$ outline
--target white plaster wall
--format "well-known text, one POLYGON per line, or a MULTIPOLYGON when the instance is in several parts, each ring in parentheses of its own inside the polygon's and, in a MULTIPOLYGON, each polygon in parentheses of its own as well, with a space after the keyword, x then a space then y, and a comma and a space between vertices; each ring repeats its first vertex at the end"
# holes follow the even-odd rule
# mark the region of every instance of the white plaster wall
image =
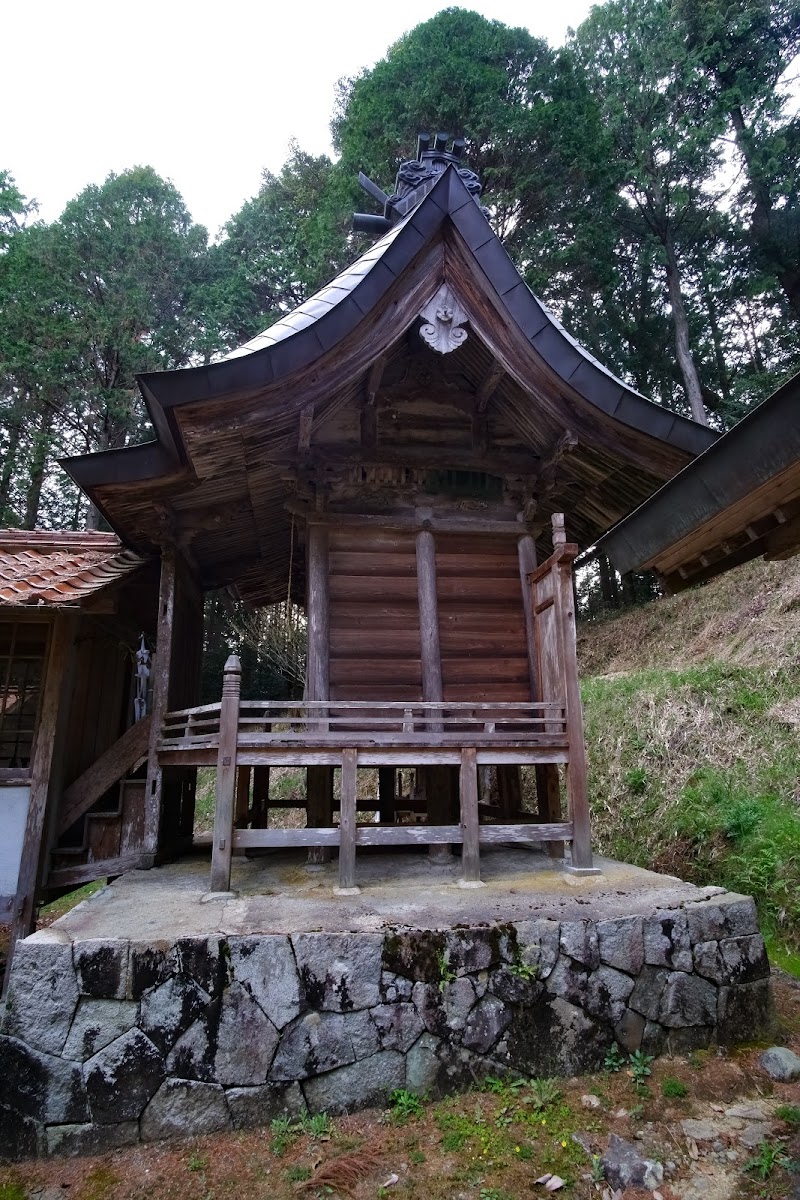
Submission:
POLYGON ((0 786, 0 897, 14 896, 16 892, 30 793, 30 784, 0 786))

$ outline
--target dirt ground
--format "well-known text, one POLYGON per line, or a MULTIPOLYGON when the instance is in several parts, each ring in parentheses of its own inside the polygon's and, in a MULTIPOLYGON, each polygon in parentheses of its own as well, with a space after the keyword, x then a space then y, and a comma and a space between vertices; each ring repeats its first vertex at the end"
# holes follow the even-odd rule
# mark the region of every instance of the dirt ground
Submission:
MULTIPOLYGON (((566 1197, 607 1200, 747 1200, 800 1199, 800 1084, 775 1084, 758 1064, 762 1045, 728 1051, 704 1051, 685 1058, 665 1058, 571 1080, 509 1082, 487 1081, 462 1095, 435 1102, 400 1092, 389 1110, 368 1110, 349 1116, 273 1122, 270 1127, 174 1142, 142 1145, 91 1158, 39 1161, 0 1167, 0 1200, 139 1200, 155 1196, 167 1200, 285 1200, 299 1196, 375 1200, 505 1200, 551 1194, 540 1180, 547 1174, 564 1181, 557 1193, 566 1197), (655 1192, 632 1189, 615 1192, 602 1177, 601 1159, 612 1133, 630 1141, 644 1157, 663 1164, 665 1176, 655 1192)), ((776 1023, 772 1040, 800 1052, 800 985, 786 976, 775 975, 776 1023)))

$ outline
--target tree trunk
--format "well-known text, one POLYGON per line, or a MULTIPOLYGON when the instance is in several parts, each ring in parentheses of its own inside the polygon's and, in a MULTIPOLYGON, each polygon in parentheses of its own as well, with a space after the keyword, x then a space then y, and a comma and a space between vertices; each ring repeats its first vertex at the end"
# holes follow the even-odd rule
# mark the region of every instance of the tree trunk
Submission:
POLYGON ((677 361, 684 389, 694 421, 704 425, 708 424, 699 377, 690 351, 688 324, 682 293, 680 277, 672 234, 668 228, 664 237, 668 290, 672 313, 677 361))
POLYGON ((46 410, 41 420, 39 428, 34 436, 34 441, 29 480, 26 497, 26 509, 22 527, 29 530, 35 528, 41 499, 41 494, 51 443, 50 435, 53 421, 53 414, 46 410))
POLYGON ((8 443, 0 477, 0 520, 4 526, 9 525, 11 484, 16 465, 21 435, 21 422, 17 419, 8 422, 8 443))
POLYGON ((784 292, 795 317, 800 319, 800 269, 797 264, 787 262, 773 239, 772 223, 773 213, 772 201, 757 161, 751 132, 747 127, 741 107, 736 106, 729 112, 736 143, 743 160, 754 205, 751 227, 759 250, 765 261, 764 265, 775 276, 784 292))

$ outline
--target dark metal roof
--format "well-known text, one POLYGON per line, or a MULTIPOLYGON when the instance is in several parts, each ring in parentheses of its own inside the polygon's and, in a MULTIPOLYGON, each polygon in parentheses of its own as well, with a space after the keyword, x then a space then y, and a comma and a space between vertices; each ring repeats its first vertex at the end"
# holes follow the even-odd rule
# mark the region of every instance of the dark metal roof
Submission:
POLYGON ((203 366, 142 374, 137 378, 158 440, 144 445, 63 459, 62 464, 79 486, 89 490, 100 483, 140 480, 168 474, 186 464, 186 453, 170 410, 182 405, 256 391, 308 365, 349 335, 375 306, 446 218, 450 218, 499 296, 506 312, 544 361, 590 403, 622 423, 695 455, 707 448, 718 436, 711 430, 651 402, 615 376, 580 346, 528 288, 475 200, 454 168, 450 166, 416 209, 392 229, 352 265, 302 305, 220 361, 203 366))
MULTIPOLYGON (((711 577, 732 566, 774 549, 778 542, 775 536, 776 527, 785 526, 795 515, 784 507, 800 498, 800 375, 796 375, 763 402, 599 541, 621 573, 653 566, 667 576, 673 589, 711 577)), ((790 545, 785 536, 780 544, 790 545)))

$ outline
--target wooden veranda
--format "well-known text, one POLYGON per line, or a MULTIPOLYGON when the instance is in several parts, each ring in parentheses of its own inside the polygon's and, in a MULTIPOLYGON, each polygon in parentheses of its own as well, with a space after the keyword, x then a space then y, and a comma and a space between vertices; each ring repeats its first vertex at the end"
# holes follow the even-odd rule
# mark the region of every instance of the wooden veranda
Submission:
POLYGON ((480 845, 491 842, 538 841, 560 851, 566 841, 571 845, 570 870, 592 871, 583 726, 577 668, 572 563, 579 549, 565 540, 563 515, 554 516, 554 552, 539 568, 525 575, 527 634, 537 696, 528 701, 507 702, 311 701, 240 701, 241 667, 235 655, 226 664, 221 702, 166 713, 157 747, 160 766, 216 766, 217 774, 211 891, 229 891, 232 854, 257 848, 339 848, 339 889, 356 887, 356 851, 358 846, 461 845, 463 883, 480 883, 480 845), (459 822, 414 824, 394 824, 391 813, 380 812, 381 823, 357 823, 357 768, 458 767, 459 822), (308 826, 300 829, 263 828, 257 806, 249 803, 251 769, 301 766, 309 769, 309 802, 313 795, 312 774, 317 767, 341 769, 340 823, 333 825, 332 791, 319 812, 308 808, 308 826), (539 778, 539 814, 527 815, 507 801, 498 810, 479 803, 478 768, 487 766, 547 768, 539 778), (569 814, 562 820, 558 766, 562 766, 569 814))

